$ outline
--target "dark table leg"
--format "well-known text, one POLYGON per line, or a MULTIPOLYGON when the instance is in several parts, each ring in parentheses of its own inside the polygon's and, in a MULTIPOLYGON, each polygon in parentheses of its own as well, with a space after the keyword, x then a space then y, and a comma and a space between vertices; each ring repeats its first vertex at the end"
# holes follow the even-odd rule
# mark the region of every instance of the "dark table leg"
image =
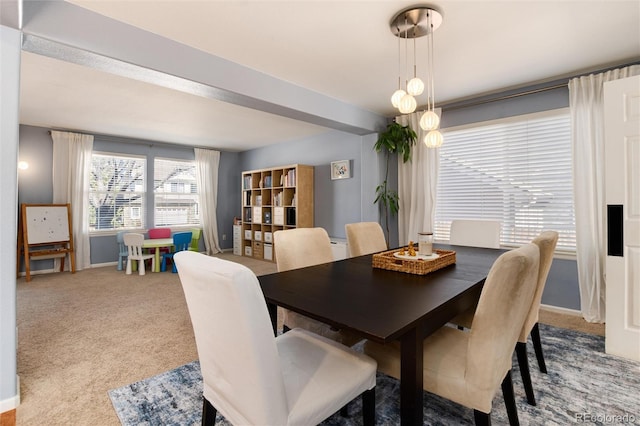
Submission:
POLYGON ((401 425, 405 426, 410 425, 423 425, 423 336, 415 328, 406 333, 401 340, 401 378, 400 382, 401 394, 401 425))
POLYGON ((271 303, 267 303, 267 306, 271 321, 273 330, 274 331, 274 335, 277 336, 277 305, 271 303))

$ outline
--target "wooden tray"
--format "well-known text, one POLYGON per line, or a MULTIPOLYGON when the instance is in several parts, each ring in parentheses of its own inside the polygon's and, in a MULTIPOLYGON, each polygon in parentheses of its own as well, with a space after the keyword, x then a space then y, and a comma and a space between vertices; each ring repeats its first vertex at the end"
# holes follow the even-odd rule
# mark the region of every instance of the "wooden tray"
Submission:
POLYGON ((437 270, 456 263, 456 255, 455 251, 443 250, 433 250, 440 256, 432 260, 421 260, 423 259, 409 260, 401 259, 394 256, 394 253, 399 252, 399 249, 392 250, 372 255, 372 263, 374 268, 384 269, 420 275, 424 275, 437 270))

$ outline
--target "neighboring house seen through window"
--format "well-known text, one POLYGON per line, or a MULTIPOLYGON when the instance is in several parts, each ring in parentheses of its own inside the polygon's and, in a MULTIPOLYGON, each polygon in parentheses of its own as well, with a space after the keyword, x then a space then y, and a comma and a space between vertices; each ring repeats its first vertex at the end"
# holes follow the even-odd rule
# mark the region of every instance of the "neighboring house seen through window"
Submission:
POLYGON ((154 226, 191 226, 200 224, 198 187, 197 186, 195 161, 163 159, 154 159, 154 226))
POLYGON ((90 231, 95 231, 144 228, 144 211, 146 191, 146 161, 144 157, 93 153, 92 160, 89 194, 89 221, 90 231))
POLYGON ((448 240, 451 221, 455 219, 483 218, 501 221, 502 226, 501 244, 505 246, 518 246, 528 243, 543 230, 555 230, 559 232, 557 251, 575 253, 575 219, 574 215, 570 120, 568 108, 552 111, 443 130, 445 141, 440 150, 440 165, 434 231, 434 237, 438 240, 448 240))

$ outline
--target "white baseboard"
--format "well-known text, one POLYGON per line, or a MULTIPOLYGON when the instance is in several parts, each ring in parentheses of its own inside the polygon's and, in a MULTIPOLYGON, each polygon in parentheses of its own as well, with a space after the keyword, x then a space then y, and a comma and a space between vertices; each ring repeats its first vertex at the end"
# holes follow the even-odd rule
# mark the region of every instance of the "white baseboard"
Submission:
POLYGON ((550 305, 540 304, 540 309, 552 312, 569 315, 582 317, 582 315, 581 311, 567 308, 559 307, 550 305))
MULTIPOLYGON (((50 269, 32 270, 30 271, 30 275, 35 275, 46 274, 57 273, 60 271, 56 268, 48 268, 50 269)), ((89 265, 89 267, 84 269, 98 268, 102 267, 111 266, 117 267, 117 260, 112 262, 108 262, 97 264, 93 264, 89 265)), ((19 275, 21 277, 25 277, 27 272, 21 271, 19 275)), ((71 272, 66 270, 63 272, 71 272)), ((76 271, 80 271, 77 268, 76 271)))
MULTIPOLYGON (((111 266, 117 267, 118 262, 116 261, 112 261, 114 262, 106 262, 98 264, 92 264, 91 263, 90 268, 97 268, 111 266)), ((126 262, 123 262, 123 270, 125 265, 126 267, 126 262)))
MULTIPOLYGON (((30 271, 30 275, 37 275, 53 273, 58 272, 56 268, 52 268, 50 269, 32 270, 30 271)), ((21 271, 19 274, 20 277, 25 277, 26 275, 26 271, 21 271)))
POLYGON ((16 395, 8 399, 0 400, 0 413, 8 412, 17 408, 20 404, 20 380, 19 376, 16 376, 16 395))

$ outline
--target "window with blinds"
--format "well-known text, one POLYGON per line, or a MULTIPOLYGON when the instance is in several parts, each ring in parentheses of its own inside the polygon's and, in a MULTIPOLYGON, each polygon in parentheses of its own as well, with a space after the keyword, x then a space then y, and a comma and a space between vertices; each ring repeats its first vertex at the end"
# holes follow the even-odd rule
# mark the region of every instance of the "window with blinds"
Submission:
POLYGON ((560 232, 556 251, 575 253, 575 222, 573 202, 570 116, 567 108, 539 114, 534 114, 484 123, 470 127, 443 130, 445 141, 440 150, 440 165, 435 220, 434 238, 438 240, 449 240, 449 229, 452 220, 476 218, 499 220, 502 225, 501 244, 505 246, 517 246, 528 243, 543 230, 554 230, 560 232))
POLYGON ((155 226, 169 226, 200 225, 199 204, 199 198, 196 177, 196 170, 195 161, 164 159, 154 159, 154 218, 155 226))
POLYGON ((89 186, 89 225, 90 231, 144 228, 144 211, 146 191, 146 159, 141 157, 93 153, 89 186))

